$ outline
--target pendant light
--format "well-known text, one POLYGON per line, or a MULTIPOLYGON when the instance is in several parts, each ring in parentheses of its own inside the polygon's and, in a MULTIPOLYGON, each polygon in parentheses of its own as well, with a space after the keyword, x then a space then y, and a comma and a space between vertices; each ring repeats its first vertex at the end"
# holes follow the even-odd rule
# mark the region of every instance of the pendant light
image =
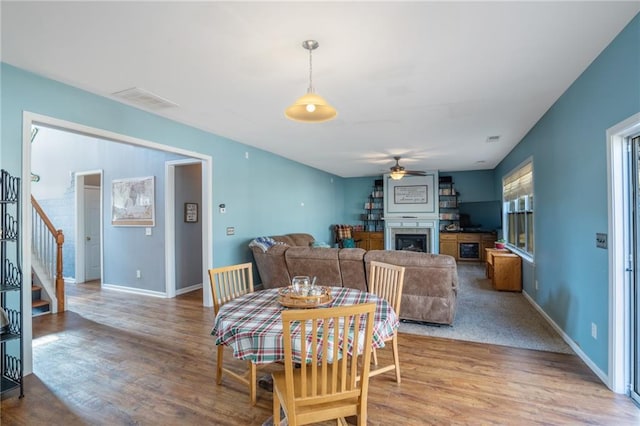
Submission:
POLYGON ((319 47, 319 43, 314 40, 307 40, 302 43, 302 47, 309 50, 309 86, 306 94, 297 99, 294 103, 285 110, 285 116, 292 120, 302 122, 322 122, 334 119, 337 115, 337 111, 323 98, 314 92, 312 80, 312 51, 319 47))

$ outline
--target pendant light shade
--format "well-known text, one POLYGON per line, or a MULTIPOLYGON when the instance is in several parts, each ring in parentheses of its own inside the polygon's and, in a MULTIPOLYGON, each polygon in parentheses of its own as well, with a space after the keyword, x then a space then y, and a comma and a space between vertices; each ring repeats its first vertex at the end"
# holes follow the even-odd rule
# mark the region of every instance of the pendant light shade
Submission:
POLYGON ((319 46, 318 42, 314 40, 307 40, 302 43, 302 46, 309 51, 309 87, 306 94, 300 97, 290 106, 285 111, 285 116, 292 120, 300 122, 310 122, 308 123, 329 121, 337 116, 337 111, 322 97, 314 92, 312 81, 312 51, 319 46))
POLYGON ((285 115, 291 120, 303 122, 322 122, 330 120, 337 116, 337 112, 332 106, 328 104, 326 100, 319 95, 312 93, 307 93, 299 98, 289 107, 285 111, 285 115))

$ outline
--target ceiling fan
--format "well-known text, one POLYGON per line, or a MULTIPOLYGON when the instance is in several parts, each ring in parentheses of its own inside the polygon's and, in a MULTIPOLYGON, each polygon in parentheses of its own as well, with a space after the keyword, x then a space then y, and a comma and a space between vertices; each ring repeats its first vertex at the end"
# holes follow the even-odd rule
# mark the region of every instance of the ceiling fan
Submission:
POLYGON ((423 171, 407 170, 402 166, 399 165, 400 156, 396 156, 394 157, 396 164, 390 168, 390 177, 395 180, 401 180, 405 175, 420 176, 426 176, 426 173, 423 171))

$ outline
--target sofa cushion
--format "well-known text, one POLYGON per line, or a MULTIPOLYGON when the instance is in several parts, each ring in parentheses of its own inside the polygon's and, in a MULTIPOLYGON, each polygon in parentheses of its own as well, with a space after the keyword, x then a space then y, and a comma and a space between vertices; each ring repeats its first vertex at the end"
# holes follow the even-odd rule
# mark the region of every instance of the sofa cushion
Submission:
POLYGON ((339 261, 343 287, 354 288, 363 291, 367 291, 364 264, 364 257, 366 250, 359 248, 344 248, 339 251, 339 261))
POLYGON ((309 234, 303 233, 292 233, 287 235, 292 239, 294 243, 293 245, 296 246, 300 246, 309 247, 315 240, 313 236, 309 234))
POLYGON ((288 246, 294 246, 296 245, 291 237, 287 235, 280 235, 276 236, 272 236, 271 238, 278 242, 284 243, 288 246))
POLYGON ((454 318, 456 305, 456 296, 458 284, 457 271, 457 266, 454 258, 450 256, 403 251, 372 250, 365 253, 365 261, 368 277, 371 261, 378 261, 406 267, 400 311, 400 318, 437 323, 451 324, 454 318))
POLYGON ((288 286, 291 281, 284 255, 289 246, 285 244, 277 244, 270 247, 265 253, 258 247, 252 247, 253 254, 263 287, 267 289, 271 288, 288 286))
POLYGON ((290 277, 301 275, 312 277, 317 276, 316 285, 331 286, 342 286, 342 281, 338 254, 340 249, 336 248, 291 247, 285 251, 285 258, 290 277))

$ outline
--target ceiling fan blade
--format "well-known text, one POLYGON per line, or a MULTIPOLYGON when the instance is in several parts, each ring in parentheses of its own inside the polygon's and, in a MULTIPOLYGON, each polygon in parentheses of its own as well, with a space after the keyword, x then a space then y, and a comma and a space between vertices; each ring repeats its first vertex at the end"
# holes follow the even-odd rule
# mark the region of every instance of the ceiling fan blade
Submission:
POLYGON ((395 155, 394 159, 396 163, 390 169, 391 173, 396 175, 395 179, 400 179, 404 176, 410 175, 417 176, 426 176, 426 172, 422 171, 412 170, 407 170, 399 164, 400 157, 395 155))

